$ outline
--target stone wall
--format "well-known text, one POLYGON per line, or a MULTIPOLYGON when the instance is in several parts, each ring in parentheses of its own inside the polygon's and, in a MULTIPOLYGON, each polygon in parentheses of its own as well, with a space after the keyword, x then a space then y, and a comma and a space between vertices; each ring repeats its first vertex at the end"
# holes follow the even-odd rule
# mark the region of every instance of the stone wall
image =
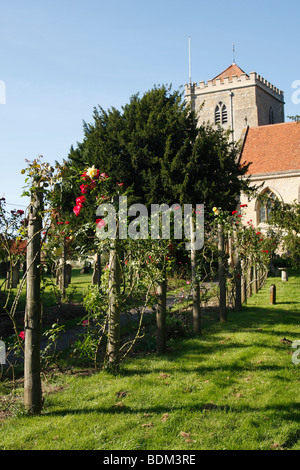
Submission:
POLYGON ((269 113, 270 107, 272 107, 274 116, 274 123, 284 122, 284 96, 283 92, 254 72, 251 72, 249 76, 245 73, 240 76, 233 76, 232 79, 226 78, 213 80, 203 81, 198 84, 186 85, 185 90, 185 99, 198 114, 199 125, 206 121, 215 124, 215 109, 219 102, 226 104, 228 118, 227 123, 222 125, 225 129, 234 128, 234 140, 238 141, 246 125, 251 127, 262 125, 269 124, 269 113))
MULTIPOLYGON (((299 198, 300 178, 300 169, 299 171, 278 173, 252 176, 251 181, 255 185, 264 185, 260 188, 260 192, 262 192, 267 188, 274 192, 279 199, 280 200, 286 203, 300 202, 299 198)), ((245 215, 242 220, 244 224, 251 220, 254 226, 259 226, 262 230, 268 228, 268 224, 259 224, 258 205, 257 198, 249 201, 248 196, 242 194, 240 204, 247 204, 248 207, 244 209, 245 215)))

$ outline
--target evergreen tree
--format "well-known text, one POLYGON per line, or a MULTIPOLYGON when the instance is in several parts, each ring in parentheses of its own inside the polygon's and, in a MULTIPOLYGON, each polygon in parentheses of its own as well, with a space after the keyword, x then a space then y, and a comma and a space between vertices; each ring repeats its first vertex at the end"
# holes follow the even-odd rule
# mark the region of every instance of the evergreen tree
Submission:
POLYGON ((160 87, 145 93, 141 99, 137 94, 131 98, 129 103, 123 107, 121 112, 113 108, 107 111, 99 107, 94 109, 92 125, 84 123, 84 141, 78 144, 78 149, 71 148, 68 161, 82 169, 93 165, 109 175, 112 190, 119 181, 123 183, 125 188, 132 193, 131 202, 139 202, 148 206, 152 203, 174 203, 174 190, 170 177, 170 170, 174 159, 187 158, 192 149, 192 145, 197 133, 195 116, 183 105, 179 92, 171 92, 170 88, 160 87))
POLYGON ((205 204, 207 213, 214 206, 221 206, 225 211, 235 208, 240 191, 248 189, 248 181, 240 177, 245 175, 248 166, 242 168, 238 165, 239 147, 229 141, 229 135, 221 127, 214 129, 208 123, 198 127, 196 117, 185 104, 178 92, 164 86, 154 88, 142 96, 134 95, 121 111, 113 108, 106 111, 100 107, 94 109, 92 124, 84 123, 84 138, 82 143, 78 143, 78 148, 71 148, 68 159, 68 165, 74 165, 81 170, 93 165, 110 176, 111 191, 115 189, 117 183, 122 182, 131 195, 128 202, 140 202, 149 207, 151 203, 161 203, 172 204, 176 202, 205 204))

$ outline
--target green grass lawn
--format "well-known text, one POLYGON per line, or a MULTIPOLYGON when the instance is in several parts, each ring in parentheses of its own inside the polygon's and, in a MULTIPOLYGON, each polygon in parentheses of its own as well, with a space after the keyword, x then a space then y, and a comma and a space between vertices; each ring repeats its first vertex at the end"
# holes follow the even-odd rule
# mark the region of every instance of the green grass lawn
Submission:
POLYGON ((285 341, 300 340, 300 277, 299 272, 289 276, 289 281, 284 283, 278 278, 269 278, 264 288, 247 302, 240 312, 230 312, 226 324, 216 323, 209 326, 200 337, 191 337, 172 341, 169 352, 162 357, 152 354, 128 359, 118 376, 113 376, 104 371, 97 372, 80 370, 57 375, 43 384, 43 391, 45 400, 43 414, 38 417, 28 417, 22 411, 19 394, 22 398, 22 386, 11 394, 7 383, 0 382, 3 394, 0 405, 6 409, 10 406, 13 415, 0 423, 0 450, 37 449, 169 450, 224 450, 270 450, 275 449, 300 450, 300 413, 299 390, 300 365, 293 363, 291 343, 285 341), (277 305, 269 305, 269 288, 273 282, 277 288, 277 305))
MULTIPOLYGON (((83 296, 85 292, 87 292, 88 288, 92 283, 92 272, 89 274, 81 274, 79 269, 72 269, 72 281, 69 286, 66 290, 66 297, 65 301, 82 302, 83 296)), ((56 290, 51 283, 55 285, 55 279, 50 280, 50 276, 46 276, 45 281, 41 283, 42 289, 42 301, 44 308, 53 306, 58 303, 58 298, 54 291, 56 290)), ((26 284, 21 293, 17 309, 19 311, 24 311, 26 302, 26 284)), ((18 290, 19 289, 13 289, 12 292, 13 292, 12 299, 13 300, 18 290)))

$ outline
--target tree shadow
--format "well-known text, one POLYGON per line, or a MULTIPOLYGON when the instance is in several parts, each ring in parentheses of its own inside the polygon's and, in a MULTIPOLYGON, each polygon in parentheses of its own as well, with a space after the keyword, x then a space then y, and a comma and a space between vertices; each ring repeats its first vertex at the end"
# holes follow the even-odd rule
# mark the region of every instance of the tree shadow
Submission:
POLYGON ((51 417, 62 417, 70 415, 90 415, 93 413, 99 414, 120 415, 134 415, 142 413, 152 413, 161 416, 161 414, 169 413, 173 413, 178 411, 192 413, 216 413, 237 414, 248 413, 252 414, 259 413, 267 413, 271 411, 273 413, 278 414, 287 421, 300 422, 300 404, 298 403, 284 405, 282 404, 276 405, 256 406, 244 405, 239 402, 239 406, 229 405, 219 405, 216 403, 200 401, 202 402, 195 402, 190 405, 176 406, 172 403, 170 407, 161 405, 155 406, 138 406, 134 408, 130 406, 125 405, 121 407, 116 406, 91 408, 71 409, 48 411, 44 416, 51 417))

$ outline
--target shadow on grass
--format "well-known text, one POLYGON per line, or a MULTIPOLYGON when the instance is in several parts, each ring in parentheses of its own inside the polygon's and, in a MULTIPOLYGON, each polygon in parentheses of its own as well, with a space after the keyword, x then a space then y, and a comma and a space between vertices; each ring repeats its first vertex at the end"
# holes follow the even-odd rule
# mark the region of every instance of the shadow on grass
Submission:
POLYGON ((299 302, 297 301, 286 301, 284 302, 279 302, 275 305, 282 305, 289 304, 287 305, 292 304, 300 304, 300 300, 299 302))
POLYGON ((195 403, 195 401, 192 405, 175 406, 173 405, 169 407, 166 405, 137 407, 133 408, 129 406, 118 407, 116 406, 92 408, 74 409, 58 410, 45 413, 47 417, 52 417, 72 415, 91 415, 92 413, 117 415, 128 414, 149 413, 153 413, 159 416, 164 413, 170 413, 178 411, 193 413, 199 412, 218 413, 266 413, 271 412, 276 415, 277 413, 287 421, 300 422, 300 404, 289 404, 285 405, 281 404, 272 406, 268 405, 259 407, 244 405, 239 402, 238 406, 223 405, 201 402, 195 403))

